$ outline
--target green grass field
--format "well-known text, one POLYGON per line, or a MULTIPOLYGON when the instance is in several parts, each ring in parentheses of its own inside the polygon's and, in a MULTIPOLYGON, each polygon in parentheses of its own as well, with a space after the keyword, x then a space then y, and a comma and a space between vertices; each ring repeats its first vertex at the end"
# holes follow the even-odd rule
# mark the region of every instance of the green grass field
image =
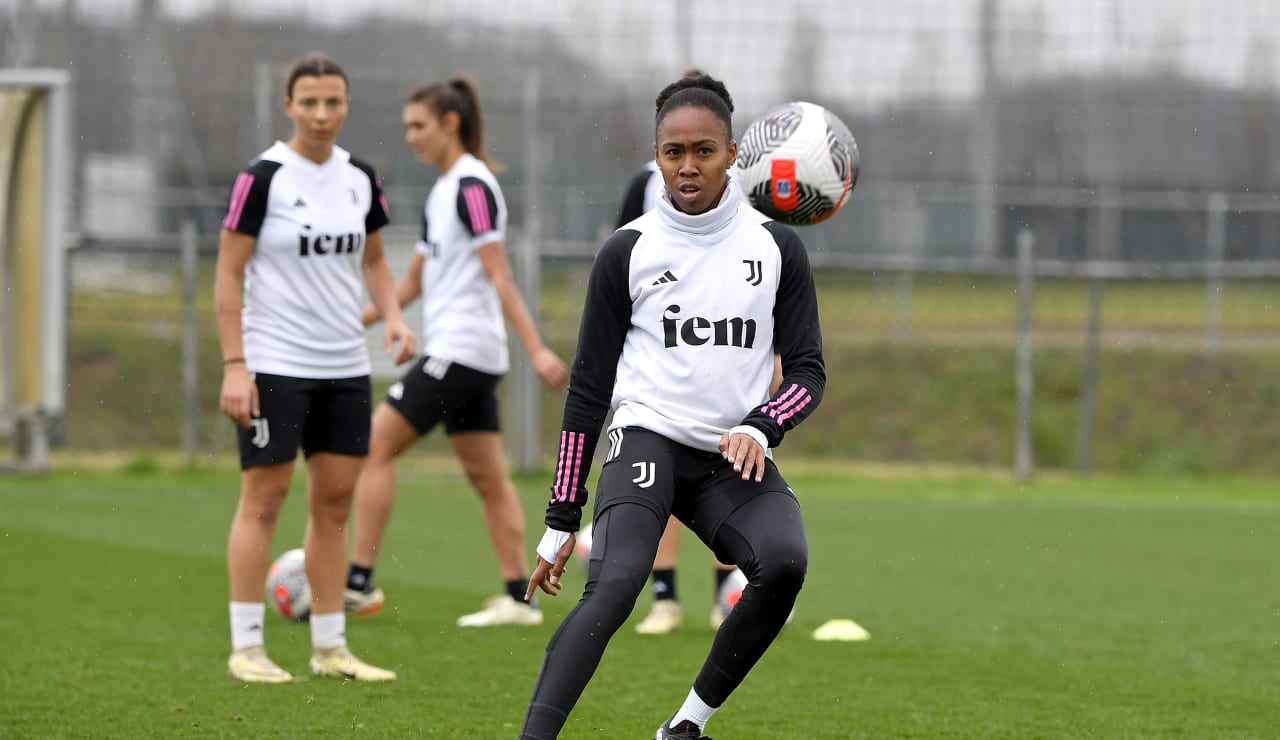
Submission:
MULTIPOLYGON (((812 567, 793 622, 707 730, 721 738, 1275 738, 1280 730, 1280 499, 1277 479, 1203 478, 1042 477, 1026 485, 983 471, 782 464, 806 509, 812 567), (808 636, 820 623, 851 617, 873 634, 869 643, 819 643, 808 636)), ((0 477, 0 558, 6 564, 0 627, 7 639, 0 670, 0 737, 13 738, 253 737, 510 738, 516 733, 548 637, 581 588, 576 572, 564 596, 542 599, 549 623, 537 629, 458 630, 453 621, 500 588, 476 500, 448 462, 413 462, 406 468, 379 578, 390 598, 382 615, 350 624, 349 641, 364 657, 401 673, 394 685, 362 685, 314 679, 283 686, 245 686, 228 677, 224 545, 238 485, 235 470, 194 470, 141 463, 130 473, 60 459, 57 472, 45 478, 0 477)), ((618 634, 562 738, 646 738, 683 698, 709 643, 710 567, 705 552, 689 537, 682 555, 681 590, 690 616, 682 634, 644 638, 630 630, 650 597, 618 634)), ((269 615, 267 639, 274 658, 292 671, 305 673, 309 629, 269 615)), ((300 542, 304 502, 296 493, 286 507, 276 552, 300 542)), ((546 476, 518 479, 534 532, 539 531, 546 476)))

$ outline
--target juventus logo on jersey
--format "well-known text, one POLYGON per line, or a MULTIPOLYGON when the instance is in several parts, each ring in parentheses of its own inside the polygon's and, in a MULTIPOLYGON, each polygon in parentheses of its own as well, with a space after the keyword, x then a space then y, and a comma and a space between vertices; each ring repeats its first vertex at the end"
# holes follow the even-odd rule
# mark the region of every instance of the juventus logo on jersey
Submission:
POLYGON ((622 429, 613 429, 608 434, 610 445, 605 461, 607 463, 617 457, 620 452, 624 434, 622 429))
POLYGON ((253 436, 250 441, 257 448, 262 449, 266 447, 270 440, 270 434, 268 422, 267 418, 255 418, 251 420, 251 427, 253 431, 253 436))
POLYGON ((753 286, 759 286, 763 279, 763 269, 761 260, 742 260, 742 262, 748 266, 748 275, 746 279, 747 283, 753 286))
POLYGON ((639 470, 638 475, 631 481, 640 488, 646 489, 651 487, 656 480, 656 464, 651 461, 636 462, 631 465, 639 470))

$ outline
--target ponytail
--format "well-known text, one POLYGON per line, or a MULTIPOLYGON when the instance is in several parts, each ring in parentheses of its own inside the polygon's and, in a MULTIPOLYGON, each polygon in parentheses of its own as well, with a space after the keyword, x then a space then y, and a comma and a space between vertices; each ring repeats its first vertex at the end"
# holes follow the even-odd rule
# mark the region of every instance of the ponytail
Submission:
POLYGON ((450 111, 459 115, 459 139, 467 152, 482 160, 491 171, 500 171, 501 167, 491 160, 484 148, 484 133, 483 118, 475 86, 468 77, 458 76, 445 83, 437 82, 420 87, 411 94, 408 102, 425 104, 440 118, 450 111))

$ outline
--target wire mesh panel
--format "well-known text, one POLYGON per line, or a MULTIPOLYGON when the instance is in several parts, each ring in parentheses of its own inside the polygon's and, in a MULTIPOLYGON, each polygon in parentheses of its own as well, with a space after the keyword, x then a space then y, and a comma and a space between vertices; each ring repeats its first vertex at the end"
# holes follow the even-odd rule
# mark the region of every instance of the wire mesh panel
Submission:
MULTIPOLYGON (((613 227, 627 180, 652 154, 654 95, 691 65, 724 79, 735 100, 735 130, 782 101, 807 100, 825 105, 851 127, 863 159, 858 187, 840 215, 802 232, 825 287, 829 354, 847 358, 846 368, 905 361, 904 347, 957 358, 961 347, 984 346, 987 360, 1014 356, 1016 235, 1029 230, 1035 239, 1037 360, 1046 355, 1063 397, 1079 395, 1084 377, 1098 384, 1097 423, 1123 432, 1121 401, 1106 394, 1112 356, 1137 364, 1140 352, 1189 353, 1224 364, 1273 352, 1280 322, 1269 295, 1280 270, 1280 82, 1280 4, 1157 0, 1060 3, 1043 0, 801 0, 783 5, 761 0, 632 3, 375 0, 371 2, 143 2, 17 3, 0 24, 0 63, 64 65, 73 75, 78 169, 68 192, 83 254, 129 248, 175 249, 180 223, 195 221, 208 260, 232 179, 246 161, 291 131, 281 105, 289 61, 316 48, 335 56, 351 76, 352 110, 340 142, 383 174, 392 206, 391 258, 407 255, 423 198, 437 173, 416 163, 402 142, 400 107, 415 85, 466 73, 477 83, 514 228, 540 251, 546 295, 537 300, 552 343, 571 354, 584 266, 613 227), (1098 337, 1102 353, 1093 375, 1080 365, 1090 336, 1098 337)), ((806 444, 855 456, 1009 462, 1010 443, 947 451, 930 435, 929 405, 904 414, 894 428, 921 428, 914 440, 873 441, 852 427, 842 443, 806 439, 806 444)), ((1068 467, 1074 454, 1050 440, 1077 438, 1064 403, 1060 419, 1043 418, 1041 452, 1068 467)), ((1012 391, 999 410, 971 412, 969 441, 1005 436, 1012 391)), ((974 372, 1013 372, 978 360, 941 377, 941 386, 964 390, 974 372)), ((1097 464, 1148 465, 1152 456, 1116 455, 1097 464)), ((209 323, 200 350, 213 341, 209 323)))

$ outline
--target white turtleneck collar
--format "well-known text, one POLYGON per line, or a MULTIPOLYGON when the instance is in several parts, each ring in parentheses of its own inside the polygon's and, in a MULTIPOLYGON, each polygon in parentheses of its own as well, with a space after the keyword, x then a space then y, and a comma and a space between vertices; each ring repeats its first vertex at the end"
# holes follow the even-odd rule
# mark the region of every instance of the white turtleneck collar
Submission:
POLYGON ((676 208, 671 200, 670 192, 664 187, 657 206, 660 218, 664 226, 689 237, 691 242, 697 244, 715 244, 729 234, 728 226, 733 222, 739 211, 743 199, 735 178, 729 177, 725 190, 716 206, 706 212, 694 215, 685 213, 676 208))

